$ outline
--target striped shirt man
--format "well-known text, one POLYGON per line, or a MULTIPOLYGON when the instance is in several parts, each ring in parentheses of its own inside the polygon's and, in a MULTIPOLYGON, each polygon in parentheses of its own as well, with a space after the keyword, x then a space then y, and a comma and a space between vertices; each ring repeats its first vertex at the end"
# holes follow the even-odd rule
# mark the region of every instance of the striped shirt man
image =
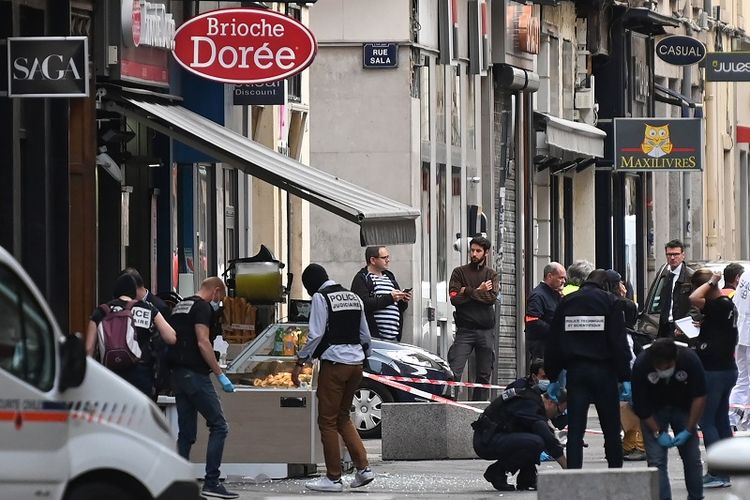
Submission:
MULTIPOLYGON (((396 340, 399 334, 400 330, 401 313, 398 306, 393 302, 382 309, 378 310, 373 313, 376 323, 377 323, 380 336, 388 340, 396 340)), ((377 275, 373 273, 368 274, 373 283, 374 295, 390 295, 395 289, 389 277, 385 275, 377 275)))
POLYGON ((411 299, 411 289, 401 290, 394 274, 388 269, 390 264, 390 255, 387 247, 381 246, 371 246, 366 249, 365 254, 366 266, 360 269, 354 276, 350 289, 361 298, 364 305, 368 325, 372 337, 394 341, 401 341, 403 325, 403 315, 406 310, 411 299))

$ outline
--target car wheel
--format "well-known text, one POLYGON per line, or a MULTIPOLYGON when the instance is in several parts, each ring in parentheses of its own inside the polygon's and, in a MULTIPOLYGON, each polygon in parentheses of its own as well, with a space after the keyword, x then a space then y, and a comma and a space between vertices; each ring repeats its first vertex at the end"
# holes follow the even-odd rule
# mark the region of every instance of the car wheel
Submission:
POLYGON ((359 388, 355 391, 352 404, 351 414, 354 425, 358 431, 361 438, 381 438, 382 403, 393 402, 393 396, 386 387, 380 384, 364 379, 361 383, 359 388))

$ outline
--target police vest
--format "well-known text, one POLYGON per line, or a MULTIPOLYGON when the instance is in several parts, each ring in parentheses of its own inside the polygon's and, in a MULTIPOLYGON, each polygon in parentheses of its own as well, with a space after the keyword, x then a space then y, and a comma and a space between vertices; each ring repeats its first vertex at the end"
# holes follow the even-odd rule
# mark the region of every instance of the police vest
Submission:
MULTIPOLYGON (((173 310, 169 322, 176 332, 177 341, 175 345, 168 347, 167 359, 170 366, 188 368, 199 373, 208 373, 212 370, 204 360, 199 348, 195 331, 195 319, 196 309, 201 302, 210 307, 200 296, 192 296, 178 303, 173 310)), ((211 343, 214 339, 210 338, 211 343)))
POLYGON ((318 358, 332 345, 360 345, 360 325, 362 310, 362 303, 358 296, 340 285, 336 284, 320 290, 326 302, 328 311, 328 318, 326 329, 319 345, 313 354, 312 358, 318 358))

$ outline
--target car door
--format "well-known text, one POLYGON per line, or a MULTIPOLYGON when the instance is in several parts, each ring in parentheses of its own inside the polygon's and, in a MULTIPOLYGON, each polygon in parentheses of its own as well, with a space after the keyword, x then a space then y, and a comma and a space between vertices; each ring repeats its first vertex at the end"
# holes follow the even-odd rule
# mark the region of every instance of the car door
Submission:
POLYGON ((666 264, 660 269, 650 287, 637 323, 636 329, 639 333, 647 335, 654 339, 657 336, 659 327, 659 322, 661 310, 661 293, 663 288, 667 282, 667 276, 663 274, 666 264))
POLYGON ((9 263, 0 261, 0 481, 3 498, 55 498, 53 493, 68 476, 68 454, 65 446, 68 435, 68 412, 64 403, 56 400, 55 380, 57 368, 55 342, 57 335, 52 321, 31 290, 9 263))

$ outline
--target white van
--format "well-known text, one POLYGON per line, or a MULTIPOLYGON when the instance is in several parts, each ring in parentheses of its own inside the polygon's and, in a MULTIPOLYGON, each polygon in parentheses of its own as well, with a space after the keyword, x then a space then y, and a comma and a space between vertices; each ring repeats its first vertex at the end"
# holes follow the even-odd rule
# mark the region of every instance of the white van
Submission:
POLYGON ((62 334, 42 296, 13 257, 0 246, 0 500, 83 500, 198 499, 199 490, 189 464, 175 452, 175 443, 163 414, 153 402, 127 382, 85 355, 83 341, 76 336, 62 334))

